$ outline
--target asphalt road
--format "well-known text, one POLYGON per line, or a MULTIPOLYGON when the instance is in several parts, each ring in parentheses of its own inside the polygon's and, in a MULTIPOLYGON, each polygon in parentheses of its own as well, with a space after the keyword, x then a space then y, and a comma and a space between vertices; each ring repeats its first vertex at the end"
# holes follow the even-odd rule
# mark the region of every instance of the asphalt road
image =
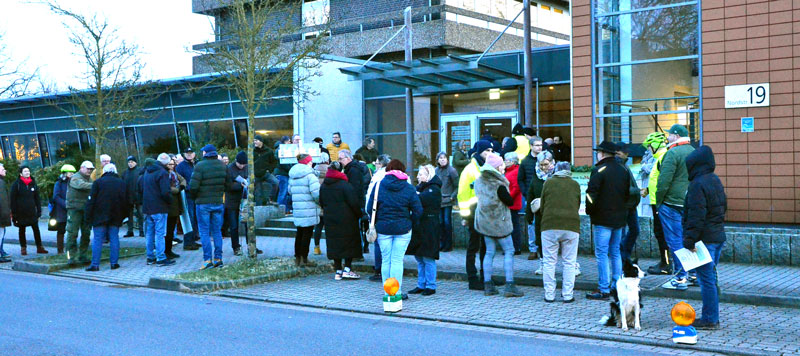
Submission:
POLYGON ((657 349, 640 346, 477 327, 356 314, 225 299, 211 296, 193 295, 134 288, 123 288, 114 285, 6 271, 0 271, 0 355, 248 355, 453 355, 637 355, 674 354, 675 350, 657 349))

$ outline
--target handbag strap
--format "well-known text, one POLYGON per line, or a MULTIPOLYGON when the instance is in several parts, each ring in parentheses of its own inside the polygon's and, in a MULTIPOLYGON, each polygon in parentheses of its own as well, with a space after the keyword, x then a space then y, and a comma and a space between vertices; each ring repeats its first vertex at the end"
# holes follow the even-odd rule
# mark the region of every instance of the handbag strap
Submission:
POLYGON ((380 182, 376 182, 375 186, 374 187, 374 195, 372 211, 370 225, 371 228, 374 227, 375 223, 377 207, 378 194, 380 182))

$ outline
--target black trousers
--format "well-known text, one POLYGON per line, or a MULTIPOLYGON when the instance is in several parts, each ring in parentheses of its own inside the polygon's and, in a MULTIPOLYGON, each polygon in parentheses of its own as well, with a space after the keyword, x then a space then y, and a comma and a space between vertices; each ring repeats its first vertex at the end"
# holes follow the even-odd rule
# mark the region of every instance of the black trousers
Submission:
POLYGON ((239 233, 240 209, 230 209, 226 208, 226 219, 228 222, 228 226, 230 233, 231 245, 234 250, 241 248, 239 233))
POLYGON ((659 246, 660 256, 660 260, 663 265, 668 263, 666 251, 669 251, 664 235, 663 228, 656 206, 657 205, 650 205, 653 213, 653 222, 652 226, 655 237, 659 246))
POLYGON ((167 220, 165 240, 165 253, 172 253, 172 249, 174 236, 176 228, 179 218, 179 216, 168 216, 167 220))
POLYGON ((316 225, 314 229, 314 233, 313 237, 314 237, 315 246, 320 246, 322 232, 324 225, 324 216, 320 216, 320 220, 319 224, 316 225))
MULTIPOLYGON (((32 230, 37 248, 42 248, 42 242, 39 228, 38 224, 34 224, 29 226, 32 230)), ((27 247, 26 232, 27 226, 19 226, 19 239, 20 247, 25 248, 27 247)))
MULTIPOLYGON (((475 230, 474 223, 474 219, 466 219, 469 231, 469 238, 466 256, 466 270, 469 280, 481 280, 484 268, 483 263, 483 258, 486 253, 486 248, 481 235, 475 230), (475 263, 475 257, 479 252, 480 274, 479 276, 475 263)), ((474 216, 474 209, 472 216, 474 216)))
MULTIPOLYGON (((339 271, 343 269, 342 264, 342 260, 340 259, 334 259, 334 267, 336 271, 339 271)), ((348 259, 344 259, 344 267, 351 268, 353 258, 346 258, 348 259)))
POLYGON ((297 227, 297 229, 294 247, 295 249, 295 257, 307 258, 309 253, 309 245, 313 234, 314 226, 309 226, 307 227, 297 227))

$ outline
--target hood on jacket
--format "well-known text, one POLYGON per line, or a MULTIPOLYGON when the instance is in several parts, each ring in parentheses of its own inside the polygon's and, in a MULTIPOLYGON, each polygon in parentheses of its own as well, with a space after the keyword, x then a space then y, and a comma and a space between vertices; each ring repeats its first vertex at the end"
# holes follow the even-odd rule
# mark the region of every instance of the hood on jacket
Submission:
POLYGON ((404 173, 397 171, 391 171, 387 172, 385 176, 381 182, 381 186, 386 186, 390 190, 396 192, 400 191, 406 187, 406 185, 410 185, 407 181, 407 177, 404 173), (395 173, 400 173, 399 175, 395 173))
POLYGON ((149 158, 146 164, 146 172, 148 173, 152 173, 157 172, 160 170, 165 168, 158 161, 150 159, 149 158), (152 160, 152 162, 148 162, 151 161, 152 160))
POLYGON ((409 178, 405 173, 397 170, 392 170, 394 171, 390 171, 386 172, 387 177, 388 176, 390 175, 395 177, 401 180, 407 181, 409 178))
POLYGON ((703 145, 688 155, 685 162, 688 171, 689 179, 690 180, 702 175, 715 172, 715 161, 712 149, 708 146, 703 145))
POLYGON ((440 189, 442 185, 442 183, 441 179, 437 176, 433 176, 428 182, 424 182, 417 185, 416 190, 419 192, 423 191, 432 185, 438 186, 440 189))
POLYGON ((301 178, 306 176, 310 174, 314 174, 314 170, 309 165, 297 163, 289 171, 289 177, 293 179, 301 178))
POLYGON ((487 179, 491 179, 495 180, 508 182, 504 175, 500 173, 497 169, 488 164, 485 164, 480 168, 481 176, 487 179))

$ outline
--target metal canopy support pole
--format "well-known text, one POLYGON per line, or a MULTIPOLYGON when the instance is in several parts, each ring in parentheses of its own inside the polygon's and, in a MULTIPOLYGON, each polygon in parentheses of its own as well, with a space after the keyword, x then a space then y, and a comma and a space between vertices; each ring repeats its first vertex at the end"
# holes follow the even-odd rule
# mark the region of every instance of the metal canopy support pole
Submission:
MULTIPOLYGON (((408 176, 413 176, 414 167, 413 156, 414 149, 413 145, 414 141, 413 108, 413 98, 412 89, 407 86, 405 90, 406 132, 406 169, 408 176)), ((411 7, 407 7, 404 11, 405 33, 405 60, 406 64, 411 65, 412 59, 412 18, 411 7)))
POLYGON ((532 83, 532 70, 531 37, 531 17, 530 0, 524 0, 524 22, 523 26, 524 36, 524 95, 525 117, 525 126, 534 126, 533 117, 532 83))

